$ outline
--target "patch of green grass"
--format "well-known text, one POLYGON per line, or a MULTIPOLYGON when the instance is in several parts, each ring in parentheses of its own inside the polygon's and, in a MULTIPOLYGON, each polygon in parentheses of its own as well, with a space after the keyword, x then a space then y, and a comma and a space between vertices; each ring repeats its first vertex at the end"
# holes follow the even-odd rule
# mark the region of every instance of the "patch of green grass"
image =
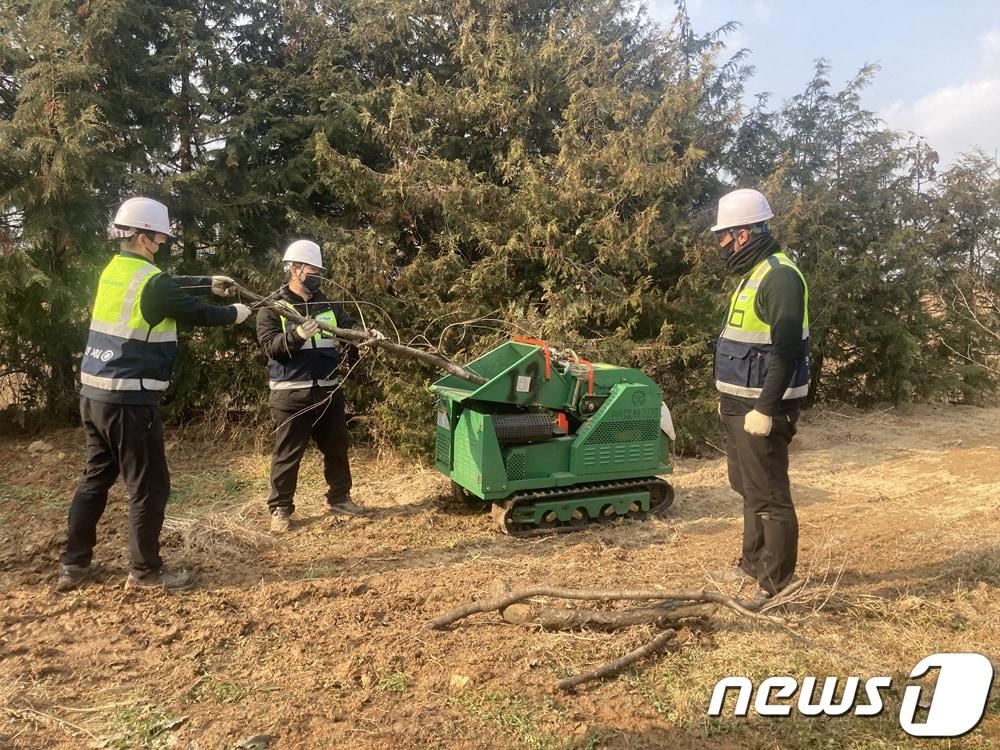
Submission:
POLYGON ((33 465, 35 461, 35 457, 28 458, 26 454, 22 454, 13 458, 2 468, 5 474, 16 476, 22 473, 28 468, 33 465))
MULTIPOLYGON (((670 661, 651 671, 623 674, 623 678, 668 723, 705 739, 723 737, 744 747, 793 747, 807 750, 898 750, 912 746, 912 742, 898 726, 899 696, 895 691, 883 695, 885 710, 877 717, 807 717, 794 712, 789 717, 765 718, 757 716, 752 703, 749 717, 733 717, 733 697, 727 700, 721 717, 707 716, 707 697, 702 701, 700 696, 710 694, 712 685, 705 681, 695 653, 680 652, 671 656, 670 661)), ((822 675, 830 671, 819 664, 808 668, 801 654, 788 654, 785 665, 763 661, 746 670, 756 687, 769 675, 791 674, 799 678, 807 672, 822 675)), ((792 699, 780 702, 795 705, 799 698, 798 691, 792 699)), ((950 747, 930 742, 927 748, 950 747)), ((862 693, 858 703, 866 702, 862 693)))
MULTIPOLYGON (((898 709, 887 709, 882 715, 877 717, 806 717, 799 715, 766 719, 753 715, 748 718, 740 718, 731 716, 709 717, 699 726, 699 734, 705 738, 727 737, 745 747, 792 747, 804 750, 901 750, 913 746, 912 741, 902 731, 897 723, 898 709)), ((925 742, 928 749, 950 747, 946 744, 925 742)))
POLYGON ((50 506, 55 505, 60 505, 66 502, 66 498, 63 492, 48 488, 8 484, 0 484, 0 502, 21 502, 42 503, 50 506))
POLYGON ((601 747, 601 743, 604 737, 603 733, 600 729, 594 728, 589 728, 581 743, 578 746, 580 750, 596 750, 601 747))
POLYGON ((450 699, 450 704, 469 715, 501 731, 518 746, 532 750, 564 750, 576 746, 572 740, 561 739, 554 731, 544 728, 543 724, 553 724, 557 727, 565 723, 560 710, 550 699, 538 700, 513 691, 480 689, 463 691, 450 699))
POLYGON ((317 562, 311 564, 302 571, 300 579, 307 580, 326 579, 334 576, 340 573, 342 567, 339 563, 327 562, 317 562))
POLYGON ((113 712, 108 723, 108 736, 104 737, 104 747, 120 750, 132 750, 137 747, 146 750, 159 750, 173 746, 172 734, 185 720, 173 717, 155 706, 138 706, 119 709, 113 712))
POLYGON ((405 673, 397 671, 383 677, 377 682, 375 687, 377 691, 385 693, 402 693, 409 689, 412 684, 412 678, 405 673))
POLYGON ((190 694, 192 702, 212 701, 221 705, 229 705, 237 703, 244 699, 250 691, 245 687, 232 682, 208 679, 199 683, 190 694))
POLYGON ((643 697, 646 702, 669 724, 687 730, 692 724, 688 703, 690 699, 689 675, 693 666, 695 656, 693 652, 682 650, 670 655, 667 661, 657 668, 639 672, 631 671, 623 675, 624 680, 643 697))
POLYGON ((49 488, 0 483, 0 524, 13 517, 26 515, 31 518, 37 518, 41 513, 55 509, 64 509, 68 507, 70 498, 66 493, 49 488))
MULTIPOLYGON (((896 712, 888 710, 878 717, 857 717, 849 716, 833 718, 823 717, 813 718, 796 716, 776 722, 768 720, 766 728, 760 725, 765 722, 758 720, 750 724, 744 734, 753 732, 758 739, 763 735, 779 746, 800 748, 807 750, 902 750, 915 746, 912 741, 899 727, 896 712)), ((925 742, 927 748, 951 747, 950 743, 925 742)))
POLYGON ((173 515, 200 515, 210 511, 241 504, 251 498, 254 482, 245 476, 224 470, 195 473, 171 473, 171 493, 168 510, 173 515))

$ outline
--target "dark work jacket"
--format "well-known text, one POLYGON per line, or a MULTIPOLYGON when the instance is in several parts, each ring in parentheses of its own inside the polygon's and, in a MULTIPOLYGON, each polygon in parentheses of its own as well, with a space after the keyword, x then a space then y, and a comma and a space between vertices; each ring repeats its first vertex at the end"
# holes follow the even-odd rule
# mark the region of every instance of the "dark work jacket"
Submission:
MULTIPOLYGON (((287 376, 297 380, 329 381, 336 378, 342 354, 337 347, 321 349, 314 348, 296 332, 297 324, 282 318, 275 310, 265 307, 258 312, 256 322, 258 339, 268 359, 269 380, 279 380, 287 376)), ((337 319, 337 327, 349 329, 357 327, 357 323, 346 311, 342 305, 329 299, 321 292, 314 294, 307 303, 285 285, 276 296, 277 300, 291 304, 300 315, 312 317, 331 310, 337 319)), ((278 408, 303 406, 325 397, 335 386, 316 385, 312 388, 289 390, 270 390, 270 404, 278 408)))

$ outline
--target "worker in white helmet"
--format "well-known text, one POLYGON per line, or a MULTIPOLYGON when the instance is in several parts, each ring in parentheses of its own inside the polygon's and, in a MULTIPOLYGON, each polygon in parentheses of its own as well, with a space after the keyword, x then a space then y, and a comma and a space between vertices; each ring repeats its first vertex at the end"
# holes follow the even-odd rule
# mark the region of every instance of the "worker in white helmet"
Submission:
POLYGON ((808 289, 804 276, 770 233, 767 223, 774 215, 764 195, 754 189, 740 189, 724 195, 719 202, 716 225, 710 229, 716 234, 720 255, 727 269, 741 279, 728 304, 725 321, 715 350, 715 379, 720 398, 719 412, 726 425, 729 482, 744 500, 744 528, 741 558, 734 568, 716 575, 716 580, 754 579, 759 585, 758 602, 768 599, 789 585, 796 567, 799 530, 788 479, 788 446, 795 434, 802 401, 808 392, 809 376, 808 360, 809 340, 808 289))
POLYGON ((131 564, 127 586, 185 588, 193 582, 187 571, 166 571, 160 553, 159 538, 170 487, 159 407, 160 398, 169 383, 177 353, 177 325, 223 326, 246 321, 251 311, 242 303, 222 306, 209 304, 192 295, 227 295, 228 277, 176 277, 162 271, 153 262, 168 255, 173 234, 166 205, 149 198, 135 197, 123 202, 114 219, 112 236, 119 241, 120 251, 101 272, 88 338, 81 365, 81 415, 87 443, 86 465, 69 509, 68 538, 56 586, 60 590, 74 589, 101 568, 92 558, 97 526, 107 503, 108 491, 120 473, 128 489, 129 545, 131 564))
MULTIPOLYGON (((327 489, 324 508, 332 514, 352 516, 364 515, 364 509, 351 500, 352 481, 348 455, 349 441, 345 413, 345 401, 338 371, 341 360, 340 341, 319 328, 318 321, 341 328, 358 328, 358 324, 342 305, 329 299, 323 291, 325 269, 320 246, 311 240, 298 240, 288 245, 283 257, 287 277, 285 284, 276 295, 276 301, 306 317, 306 321, 298 325, 291 323, 272 309, 264 308, 257 315, 257 335, 268 359, 271 414, 276 426, 271 468, 271 492, 268 501, 271 531, 282 533, 289 531, 300 463, 308 443, 313 440, 323 455, 327 489)), ((374 338, 385 338, 379 331, 372 329, 367 332, 374 338)), ((348 354, 357 356, 352 344, 348 354)))

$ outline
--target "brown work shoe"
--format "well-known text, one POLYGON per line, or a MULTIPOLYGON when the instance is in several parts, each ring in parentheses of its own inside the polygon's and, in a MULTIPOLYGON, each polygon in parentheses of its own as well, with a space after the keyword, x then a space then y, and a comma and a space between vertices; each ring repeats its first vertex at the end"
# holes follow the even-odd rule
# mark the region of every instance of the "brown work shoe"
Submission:
POLYGON ((139 574, 135 571, 131 571, 126 582, 126 588, 161 588, 171 590, 181 590, 189 588, 194 585, 194 579, 187 570, 169 571, 164 568, 158 570, 139 574))
POLYGON ((287 533, 290 529, 290 523, 291 511, 286 508, 277 508, 271 512, 270 528, 271 532, 280 534, 287 533))
POLYGON ((324 502, 324 509, 332 515, 342 515, 359 517, 367 515, 367 509, 352 502, 350 494, 342 500, 337 502, 331 502, 329 499, 324 502))
POLYGON ((93 577, 102 570, 102 564, 98 562, 92 562, 86 566, 67 564, 61 565, 55 589, 60 592, 65 592, 75 589, 87 580, 93 577))

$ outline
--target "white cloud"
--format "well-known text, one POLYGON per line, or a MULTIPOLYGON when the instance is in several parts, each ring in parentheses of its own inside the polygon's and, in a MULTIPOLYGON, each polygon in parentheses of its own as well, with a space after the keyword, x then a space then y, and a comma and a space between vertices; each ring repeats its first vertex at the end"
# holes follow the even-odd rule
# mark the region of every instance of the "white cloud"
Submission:
POLYGON ((914 101, 895 100, 881 114, 890 127, 914 132, 926 138, 929 144, 938 151, 941 158, 940 167, 945 168, 961 153, 977 147, 991 154, 1000 150, 1000 25, 982 34, 979 39, 981 57, 978 73, 970 80, 935 90, 914 101))
POLYGON ((979 40, 982 52, 982 64, 985 69, 1000 72, 1000 25, 992 29, 981 36, 979 40))

